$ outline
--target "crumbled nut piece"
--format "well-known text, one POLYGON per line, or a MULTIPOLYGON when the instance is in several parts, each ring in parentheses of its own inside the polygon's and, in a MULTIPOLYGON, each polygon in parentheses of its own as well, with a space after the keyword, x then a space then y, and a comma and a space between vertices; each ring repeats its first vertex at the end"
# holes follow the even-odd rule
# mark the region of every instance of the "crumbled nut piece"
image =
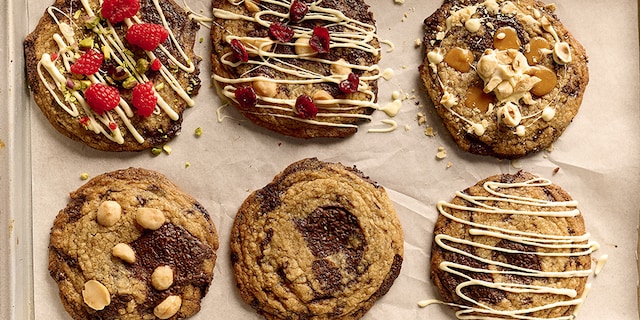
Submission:
MULTIPOLYGON (((334 100, 335 98, 328 92, 324 90, 320 89, 317 89, 319 90, 315 90, 312 94, 311 97, 314 102, 323 101, 334 100)), ((336 104, 324 104, 320 103, 319 105, 325 106, 328 107, 333 107, 338 105, 336 104)))
POLYGON ((171 155, 172 149, 169 145, 168 145, 163 145, 162 148, 163 151, 169 155, 170 153, 171 155))
POLYGON ((115 201, 109 201, 111 200, 102 202, 99 206, 96 218, 98 223, 103 226, 108 227, 113 226, 120 219, 122 211, 120 204, 115 201))
POLYGON ((265 97, 275 97, 278 92, 278 87, 277 83, 273 81, 263 80, 255 80, 257 81, 253 81, 252 85, 257 95, 265 97))
POLYGON ((437 152, 436 157, 438 160, 442 160, 442 159, 446 158, 447 154, 445 149, 443 148, 445 147, 439 147, 437 152))
POLYGON ((82 173, 80 176, 80 179, 83 180, 87 180, 89 178, 89 174, 85 172, 86 173, 82 173))
POLYGON ((404 0, 394 0, 394 3, 397 4, 404 4, 404 0))
POLYGON ((151 282, 153 287, 158 290, 166 290, 172 285, 174 280, 174 276, 173 271, 170 266, 158 266, 153 272, 151 276, 151 282))
POLYGON ((261 38, 255 38, 243 39, 242 42, 247 45, 247 50, 249 55, 252 56, 266 52, 270 51, 274 42, 268 37, 261 38))
POLYGON ((447 163, 446 167, 447 169, 452 167, 453 165, 454 164, 450 161, 448 162, 447 163))
POLYGON ((563 65, 571 62, 572 58, 569 44, 565 42, 558 42, 554 45, 553 52, 553 57, 555 62, 561 65, 563 65))
POLYGON ((112 250, 112 255, 130 264, 135 262, 136 258, 135 253, 131 247, 128 244, 124 243, 119 243, 113 247, 112 250))
POLYGON ((310 46, 310 38, 306 37, 300 37, 295 41, 294 46, 294 50, 297 55, 315 55, 316 51, 310 46))
POLYGON ((519 107, 512 102, 508 102, 503 106, 498 109, 497 113, 498 117, 501 121, 501 122, 510 127, 515 127, 521 123, 522 117, 519 107))
POLYGON ((431 127, 426 127, 424 132, 426 136, 433 137, 436 135, 436 134, 433 128, 431 127))
POLYGON ((342 58, 338 60, 331 64, 330 69, 332 74, 337 75, 348 75, 352 72, 352 68, 348 66, 346 61, 342 58))
POLYGON ((159 209, 142 207, 138 209, 136 215, 136 222, 144 228, 151 230, 156 230, 160 228, 164 224, 165 220, 165 216, 159 209))
POLYGON ((203 129, 201 127, 197 127, 194 132, 194 134, 197 138, 198 137, 202 136, 203 132, 203 129))
POLYGON ((417 117, 418 125, 422 125, 426 123, 426 115, 422 112, 418 112, 417 117))
POLYGON ((176 314, 179 310, 181 306, 182 300, 180 296, 169 296, 167 298, 154 308, 154 315, 160 319, 167 319, 171 317, 176 314))
POLYGON ((95 280, 90 280, 85 283, 82 292, 83 299, 85 303, 90 307, 95 310, 103 310, 106 306, 110 304, 111 300, 109 291, 103 284, 95 280))
POLYGON ((422 43, 422 39, 418 38, 415 41, 415 47, 421 47, 422 43))
POLYGON ((260 7, 258 5, 260 2, 260 0, 245 0, 244 3, 246 9, 253 13, 258 12, 260 11, 260 7))

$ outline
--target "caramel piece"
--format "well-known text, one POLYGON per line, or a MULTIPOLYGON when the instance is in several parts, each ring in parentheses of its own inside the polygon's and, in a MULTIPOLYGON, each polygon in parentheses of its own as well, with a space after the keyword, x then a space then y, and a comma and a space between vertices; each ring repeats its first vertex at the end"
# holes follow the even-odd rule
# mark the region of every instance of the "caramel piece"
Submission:
POLYGON ((473 53, 469 50, 464 49, 456 47, 447 52, 443 60, 449 65, 458 71, 463 72, 467 72, 471 69, 471 64, 474 60, 473 53))
POLYGON ((481 87, 471 87, 466 91, 465 105, 469 108, 475 108, 479 109, 481 113, 486 113, 490 105, 493 101, 493 95, 485 93, 481 87))
POLYGON ((528 64, 532 66, 538 64, 542 59, 544 55, 543 49, 551 50, 549 42, 545 39, 541 37, 536 37, 530 40, 529 46, 529 50, 525 54, 528 64))
POLYGON ((494 37, 494 48, 499 50, 503 50, 512 49, 519 50, 521 43, 519 38, 515 29, 511 27, 501 27, 495 32, 494 37))
POLYGON ((555 72, 546 67, 542 66, 538 66, 532 69, 532 70, 529 74, 542 80, 535 84, 531 90, 531 93, 537 96, 542 96, 552 91, 557 84, 557 80, 555 72))

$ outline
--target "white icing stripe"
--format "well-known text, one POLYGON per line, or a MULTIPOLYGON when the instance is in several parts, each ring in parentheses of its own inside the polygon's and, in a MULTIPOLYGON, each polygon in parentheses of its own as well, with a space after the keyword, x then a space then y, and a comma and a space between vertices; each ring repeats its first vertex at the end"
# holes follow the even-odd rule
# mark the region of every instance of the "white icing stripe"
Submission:
POLYGON ((483 184, 483 189, 494 196, 474 196, 457 191, 456 196, 461 198, 470 205, 455 205, 441 200, 437 206, 439 213, 445 217, 454 221, 472 227, 468 230, 470 235, 487 237, 495 239, 487 242, 487 238, 477 241, 459 238, 445 234, 437 234, 434 239, 435 244, 446 251, 461 255, 478 262, 482 267, 477 267, 446 261, 440 263, 439 269, 466 279, 456 287, 456 294, 473 306, 468 306, 446 303, 436 300, 419 301, 420 308, 436 303, 451 305, 460 309, 456 314, 457 319, 502 319, 508 317, 515 319, 544 319, 527 315, 533 312, 560 307, 577 306, 573 315, 554 318, 558 320, 574 318, 590 287, 588 283, 582 296, 577 298, 577 291, 569 288, 524 284, 520 283, 492 282, 475 279, 468 274, 473 273, 509 275, 538 278, 560 278, 587 277, 592 273, 592 269, 551 272, 520 267, 504 261, 491 258, 484 258, 460 248, 469 247, 508 254, 514 254, 564 258, 586 256, 599 249, 598 243, 589 241, 589 234, 565 236, 536 232, 525 232, 488 225, 455 217, 446 210, 452 209, 484 214, 524 215, 538 217, 573 217, 579 215, 576 201, 552 201, 523 196, 517 196, 497 191, 517 188, 542 187, 551 185, 551 181, 543 178, 536 178, 520 183, 505 183, 490 181, 483 184), (514 293, 550 294, 570 298, 570 300, 559 297, 553 302, 531 308, 507 311, 496 310, 464 294, 463 289, 470 286, 479 286, 514 293), (498 247, 486 243, 497 243, 502 239, 532 247, 543 248, 544 250, 525 251, 498 247), (524 208, 531 207, 533 209, 513 210, 499 209, 501 203, 516 204, 524 208), (548 210, 556 207, 555 211, 548 210))
MULTIPOLYGON (((80 104, 85 115, 84 124, 87 129, 102 135, 119 144, 124 143, 124 138, 119 127, 111 128, 115 124, 114 117, 119 117, 137 142, 142 143, 146 140, 134 126, 130 119, 135 116, 131 107, 125 100, 121 98, 118 106, 114 110, 105 112, 102 116, 96 114, 88 105, 82 96, 80 91, 65 87, 67 80, 51 59, 50 54, 44 54, 38 64, 38 73, 41 80, 58 105, 72 117, 80 117, 76 102, 80 104), (41 67, 45 68, 56 84, 56 88, 66 97, 64 103, 42 73, 41 67), (74 99, 66 98, 71 95, 74 99)), ((150 80, 144 75, 135 70, 136 62, 128 53, 124 44, 109 21, 105 20, 107 27, 99 24, 92 30, 98 37, 102 46, 108 50, 112 59, 121 66, 141 84, 150 80)), ((62 34, 54 34, 53 38, 59 48, 58 54, 62 61, 65 72, 69 73, 71 64, 75 61, 74 50, 78 50, 75 41, 73 28, 58 20, 56 14, 62 14, 73 24, 73 19, 57 8, 52 6, 47 11, 59 28, 62 34)), ((153 0, 154 6, 160 16, 163 26, 168 30, 171 43, 176 48, 184 63, 170 53, 163 45, 159 46, 172 63, 185 72, 190 73, 195 72, 195 65, 186 54, 170 28, 167 22, 158 0, 153 0)), ((169 85, 189 106, 193 106, 194 102, 185 89, 181 87, 174 75, 173 75, 164 65, 160 68, 160 73, 169 85)), ((156 91, 157 103, 156 110, 161 109, 174 121, 178 120, 180 116, 156 91)), ((95 16, 94 10, 90 6, 88 0, 81 0, 82 5, 88 16, 95 16)), ((102 75, 98 73, 87 77, 93 83, 107 83, 102 75)), ((125 19, 125 24, 129 27, 134 23, 144 23, 136 16, 132 19, 125 19)), ((156 58, 153 52, 146 52, 151 62, 156 58)))
MULTIPOLYGON (((231 34, 225 37, 226 42, 236 39, 242 42, 250 56, 257 57, 245 63, 256 67, 266 67, 296 78, 294 79, 275 79, 262 76, 248 77, 241 76, 233 79, 214 74, 213 78, 217 84, 220 94, 230 100, 235 101, 234 93, 236 87, 223 84, 250 84, 256 81, 264 81, 282 84, 295 84, 304 85, 308 84, 329 83, 337 84, 346 79, 348 75, 332 75, 326 76, 288 63, 284 59, 300 59, 330 65, 339 65, 339 62, 323 59, 312 53, 308 54, 281 54, 270 50, 272 46, 294 46, 294 41, 287 43, 276 42, 267 38, 240 37, 231 34)), ((371 115, 351 115, 341 112, 347 112, 356 108, 367 107, 379 109, 374 92, 366 82, 379 80, 381 72, 378 65, 362 66, 355 64, 343 63, 343 65, 352 69, 370 72, 375 75, 360 77, 359 92, 365 94, 368 99, 363 100, 347 99, 333 99, 317 101, 317 105, 320 109, 331 108, 335 113, 319 113, 316 119, 303 119, 295 115, 294 106, 296 100, 276 99, 258 95, 258 100, 276 104, 292 106, 290 109, 269 105, 260 104, 256 107, 284 111, 288 114, 269 113, 270 116, 280 117, 302 122, 328 126, 358 127, 350 124, 344 125, 318 120, 323 116, 356 117, 371 120, 371 115)), ((366 52, 375 55, 379 55, 379 50, 369 43, 377 38, 375 26, 346 17, 341 11, 320 7, 321 0, 309 4, 309 11, 303 20, 314 20, 325 21, 330 23, 324 27, 341 26, 346 29, 342 32, 331 32, 330 48, 350 48, 366 52)), ((260 0, 266 4, 276 5, 286 9, 284 13, 264 8, 250 16, 240 14, 216 8, 212 11, 215 18, 227 20, 243 20, 259 24, 268 29, 271 23, 263 18, 267 16, 287 19, 291 1, 273 0, 260 0)), ((310 38, 313 30, 293 25, 294 39, 303 38, 310 38)), ((235 68, 244 63, 235 60, 230 52, 220 57, 222 64, 235 68)), ((242 1, 234 4, 241 5, 242 1)))

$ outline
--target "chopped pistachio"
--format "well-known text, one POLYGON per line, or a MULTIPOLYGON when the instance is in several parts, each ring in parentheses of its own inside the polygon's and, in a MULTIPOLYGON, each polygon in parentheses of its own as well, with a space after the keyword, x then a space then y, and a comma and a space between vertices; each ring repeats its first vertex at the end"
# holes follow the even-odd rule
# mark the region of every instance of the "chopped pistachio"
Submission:
POLYGON ((78 11, 75 11, 73 16, 75 20, 76 19, 79 18, 82 13, 82 11, 80 10, 76 10, 78 11))
POLYGON ((123 81, 122 86, 126 89, 131 89, 135 87, 138 83, 138 81, 133 77, 131 76, 129 77, 123 81))
POLYGON ((185 168, 189 168, 190 167, 190 163, 189 162, 185 162, 185 168))
POLYGON ((111 74, 112 78, 116 81, 121 81, 126 79, 131 76, 130 73, 121 66, 119 66, 115 68, 115 69, 111 74))
POLYGON ((201 37, 200 36, 199 43, 203 43, 204 39, 205 38, 201 37))
POLYGON ((87 180, 89 178, 89 174, 85 172, 86 173, 82 173, 80 176, 80 179, 83 180, 87 180))
POLYGON ((92 29, 96 27, 99 23, 100 20, 99 17, 95 16, 90 16, 92 17, 87 17, 85 20, 85 28, 88 29, 92 29))
POLYGON ((161 154, 162 153, 162 149, 157 147, 155 147, 151 149, 151 151, 152 155, 157 156, 161 154))
POLYGON ((154 88, 156 91, 160 91, 161 90, 165 87, 165 83, 164 82, 160 82, 154 86, 154 88))
POLYGON ((171 154, 172 150, 170 146, 166 145, 165 144, 162 148, 163 151, 168 154, 171 154))
POLYGON ((103 53, 105 61, 106 60, 110 60, 111 58, 111 50, 109 46, 103 45, 101 48, 102 53, 103 53))
POLYGON ((90 85, 91 87, 92 82, 89 80, 82 80, 80 81, 81 85, 81 89, 85 89, 89 87, 90 85))
POLYGON ((203 131, 201 127, 199 127, 195 129, 194 135, 197 137, 203 136, 202 135, 203 131))
POLYGON ((92 48, 94 43, 94 39, 91 37, 90 37, 82 39, 79 43, 79 47, 83 49, 88 49, 92 48))
POLYGON ((150 65, 149 61, 143 58, 141 58, 136 61, 136 65, 135 68, 138 73, 143 74, 149 69, 149 65, 150 65))

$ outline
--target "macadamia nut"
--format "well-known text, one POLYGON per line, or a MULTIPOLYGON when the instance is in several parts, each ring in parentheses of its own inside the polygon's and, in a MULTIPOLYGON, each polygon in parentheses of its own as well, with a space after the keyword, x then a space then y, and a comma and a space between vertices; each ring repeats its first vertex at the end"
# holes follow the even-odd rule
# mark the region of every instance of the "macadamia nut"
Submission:
POLYGON ((151 282, 153 287, 158 290, 165 290, 169 288, 173 283, 174 277, 172 268, 169 266, 158 266, 153 272, 151 276, 151 282))
POLYGON ((136 258, 135 253, 131 247, 127 244, 123 243, 119 243, 112 248, 112 255, 128 263, 134 263, 136 258))
POLYGON ((179 310, 181 306, 182 300, 180 296, 169 296, 167 298, 154 308, 154 315, 160 319, 167 319, 171 317, 176 314, 179 310))
POLYGON ((138 209, 136 215, 136 219, 137 223, 141 225, 143 228, 151 230, 156 230, 160 228, 164 224, 165 220, 164 214, 159 209, 142 207, 138 209))
POLYGON ((121 206, 115 201, 104 201, 99 205, 97 215, 97 221, 101 226, 109 227, 115 225, 121 216, 122 210, 121 206))
POLYGON ((84 284, 84 288, 82 292, 83 299, 85 303, 90 307, 95 310, 103 310, 106 306, 110 304, 110 294, 107 288, 101 283, 95 280, 89 280, 84 284))

